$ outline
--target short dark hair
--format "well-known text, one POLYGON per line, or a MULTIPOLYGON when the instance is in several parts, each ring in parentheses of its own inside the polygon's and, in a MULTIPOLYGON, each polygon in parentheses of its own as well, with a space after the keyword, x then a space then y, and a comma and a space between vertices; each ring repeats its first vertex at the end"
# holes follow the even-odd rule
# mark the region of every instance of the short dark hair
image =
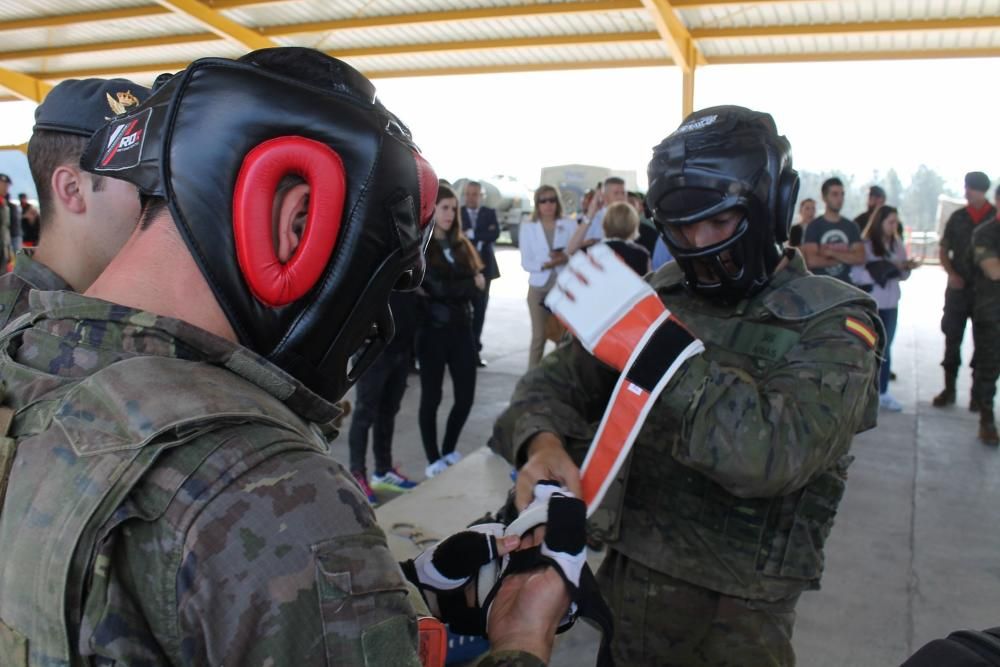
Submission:
POLYGON ((821 192, 824 197, 828 194, 829 189, 835 186, 844 187, 842 181, 837 177, 832 177, 825 180, 822 184, 821 188, 821 192))
POLYGON ((609 185, 618 185, 625 186, 625 182, 622 178, 615 176, 608 176, 604 181, 604 186, 606 187, 609 185))
POLYGON ((468 180, 464 185, 464 189, 471 187, 477 188, 481 190, 482 186, 480 182, 473 180, 468 180))
MULTIPOLYGON (((54 196, 51 185, 51 176, 59 166, 70 165, 80 169, 80 159, 89 141, 89 137, 49 130, 36 130, 29 139, 27 155, 31 175, 36 185, 39 203, 39 236, 43 233, 48 225, 48 220, 53 210, 54 196)), ((101 191, 105 184, 104 177, 91 174, 93 191, 101 191)))
POLYGON ((799 208, 801 211, 801 209, 804 205, 808 203, 812 203, 814 204, 816 203, 814 199, 810 198, 804 198, 799 204, 799 208))

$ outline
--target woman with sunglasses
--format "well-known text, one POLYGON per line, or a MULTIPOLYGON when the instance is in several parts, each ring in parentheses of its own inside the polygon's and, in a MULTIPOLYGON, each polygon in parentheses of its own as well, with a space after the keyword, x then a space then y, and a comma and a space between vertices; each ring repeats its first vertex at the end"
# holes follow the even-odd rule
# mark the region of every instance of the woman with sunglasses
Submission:
POLYGON ((544 305, 544 298, 555 283, 556 276, 568 259, 565 249, 577 226, 573 220, 562 217, 563 211, 558 191, 553 186, 543 185, 536 190, 534 197, 535 206, 531 221, 522 225, 518 235, 522 267, 529 272, 528 306, 531 322, 531 341, 529 351, 529 369, 536 367, 543 356, 545 342, 545 324, 549 314, 544 305))
POLYGON ((417 355, 419 362, 421 395, 418 418, 422 441, 428 461, 426 476, 433 477, 462 458, 456 449, 460 433, 467 419, 474 400, 477 366, 477 355, 473 332, 473 300, 485 286, 482 261, 472 244, 463 234, 458 217, 458 197, 450 187, 440 185, 434 216, 435 227, 426 254, 426 272, 421 288, 425 298, 424 318, 417 335, 417 355), (451 375, 455 402, 448 416, 445 433, 439 451, 437 435, 437 411, 441 402, 445 366, 451 375))

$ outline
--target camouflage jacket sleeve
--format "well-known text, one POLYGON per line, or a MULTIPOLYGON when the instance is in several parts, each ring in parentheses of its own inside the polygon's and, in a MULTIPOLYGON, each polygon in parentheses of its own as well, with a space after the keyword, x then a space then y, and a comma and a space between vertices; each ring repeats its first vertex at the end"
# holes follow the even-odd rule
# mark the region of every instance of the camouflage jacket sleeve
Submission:
POLYGON ((654 427, 663 415, 681 420, 681 434, 674 442, 673 455, 680 462, 703 473, 735 495, 745 497, 768 497, 788 494, 808 483, 816 473, 831 466, 846 454, 855 433, 874 426, 878 397, 875 381, 879 361, 878 342, 871 345, 845 325, 848 316, 860 321, 871 333, 881 330, 873 314, 860 308, 839 308, 832 310, 808 324, 797 344, 759 381, 742 370, 721 365, 711 360, 711 351, 689 361, 667 387, 647 421, 646 428, 654 427))
POLYGON ((397 665, 419 667, 415 614, 408 600, 406 584, 368 503, 341 466, 324 454, 298 451, 268 459, 226 486, 203 510, 187 531, 181 568, 176 580, 178 629, 185 664, 260 666, 270 665, 327 666, 397 665))
POLYGON ((594 426, 599 422, 618 377, 617 373, 591 356, 576 340, 562 345, 554 352, 544 357, 540 365, 528 373, 518 382, 509 407, 497 420, 490 446, 514 465, 522 465, 527 453, 521 448, 534 435, 543 431, 553 432, 564 439, 589 443, 594 434, 594 426))
POLYGON ((518 651, 500 651, 491 653, 476 663, 476 667, 545 667, 545 663, 534 655, 518 651))

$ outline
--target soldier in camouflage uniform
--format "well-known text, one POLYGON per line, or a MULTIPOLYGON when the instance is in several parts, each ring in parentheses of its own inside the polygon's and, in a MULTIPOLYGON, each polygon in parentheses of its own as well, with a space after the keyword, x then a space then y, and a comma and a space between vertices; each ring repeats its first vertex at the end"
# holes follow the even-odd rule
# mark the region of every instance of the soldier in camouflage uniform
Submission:
MULTIPOLYGON (((931 402, 936 408, 955 404, 957 375, 961 365, 961 347, 967 320, 973 316, 974 301, 973 286, 976 270, 972 256, 972 236, 976 226, 995 215, 996 211, 990 204, 986 195, 990 184, 988 176, 981 172, 969 172, 965 178, 967 206, 954 212, 946 223, 939 244, 940 263, 948 275, 941 329, 945 336, 946 347, 943 361, 945 388, 931 402)), ((974 374, 978 361, 978 347, 975 347, 971 364, 974 374)), ((970 401, 969 409, 975 413, 979 408, 974 394, 970 401)))
MULTIPOLYGON (((997 446, 1000 441, 994 417, 994 400, 997 380, 1000 375, 1000 277, 1000 223, 995 212, 991 219, 977 226, 973 234, 972 247, 976 274, 974 284, 973 333, 977 362, 973 372, 973 399, 980 408, 979 439, 986 444, 997 446)), ((995 193, 996 203, 1000 206, 1000 186, 995 193)))
MULTIPOLYGON (((377 101, 370 83, 347 65, 313 50, 288 48, 253 52, 236 61, 210 58, 197 61, 165 83, 141 106, 99 130, 81 160, 86 169, 134 182, 147 199, 141 223, 126 245, 86 294, 31 291, 29 312, 0 332, 0 427, 0 486, 0 666, 69 665, 420 665, 414 600, 366 501, 348 473, 326 453, 338 399, 391 337, 390 289, 415 287, 422 277, 424 236, 429 230, 437 182, 403 125, 377 101)), ((568 602, 565 586, 554 569, 509 577, 494 600, 489 629, 495 652, 482 665, 541 665, 568 602)))
POLYGON ((13 271, 0 277, 0 328, 27 311, 29 290, 85 290, 103 270, 128 238, 137 223, 140 206, 137 190, 127 182, 91 175, 79 167, 80 158, 89 139, 109 118, 124 110, 118 99, 123 98, 133 107, 148 97, 149 90, 126 79, 65 80, 53 88, 35 111, 35 125, 28 146, 28 163, 38 190, 41 211, 40 240, 32 254, 23 251, 18 254, 13 271))
MULTIPOLYGON (((676 261, 647 278, 667 308, 705 345, 705 351, 685 363, 668 384, 647 417, 617 484, 622 490, 615 499, 610 491, 598 513, 611 549, 597 577, 615 615, 615 660, 628 665, 793 666, 791 639, 796 603, 802 590, 818 589, 824 561, 823 548, 845 487, 852 435, 874 426, 878 408, 877 373, 882 343, 875 304, 865 293, 831 278, 810 275, 796 249, 780 250, 791 219, 798 184, 786 139, 778 136, 771 116, 738 107, 720 107, 697 112, 656 148, 650 167, 648 203, 676 261)), ((496 422, 492 447, 520 467, 517 484, 518 503, 537 477, 553 477, 578 490, 581 446, 591 438, 619 375, 572 342, 559 348, 519 381, 510 406, 496 422)))

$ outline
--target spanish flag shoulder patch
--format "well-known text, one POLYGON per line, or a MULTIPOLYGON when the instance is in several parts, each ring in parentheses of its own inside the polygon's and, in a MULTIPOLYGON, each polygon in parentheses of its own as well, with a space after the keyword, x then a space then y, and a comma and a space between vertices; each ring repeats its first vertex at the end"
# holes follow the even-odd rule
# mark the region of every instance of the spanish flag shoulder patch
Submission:
POLYGON ((860 320, 853 317, 847 317, 845 320, 845 329, 859 338, 867 344, 870 348, 874 349, 877 342, 877 334, 867 325, 860 320))

